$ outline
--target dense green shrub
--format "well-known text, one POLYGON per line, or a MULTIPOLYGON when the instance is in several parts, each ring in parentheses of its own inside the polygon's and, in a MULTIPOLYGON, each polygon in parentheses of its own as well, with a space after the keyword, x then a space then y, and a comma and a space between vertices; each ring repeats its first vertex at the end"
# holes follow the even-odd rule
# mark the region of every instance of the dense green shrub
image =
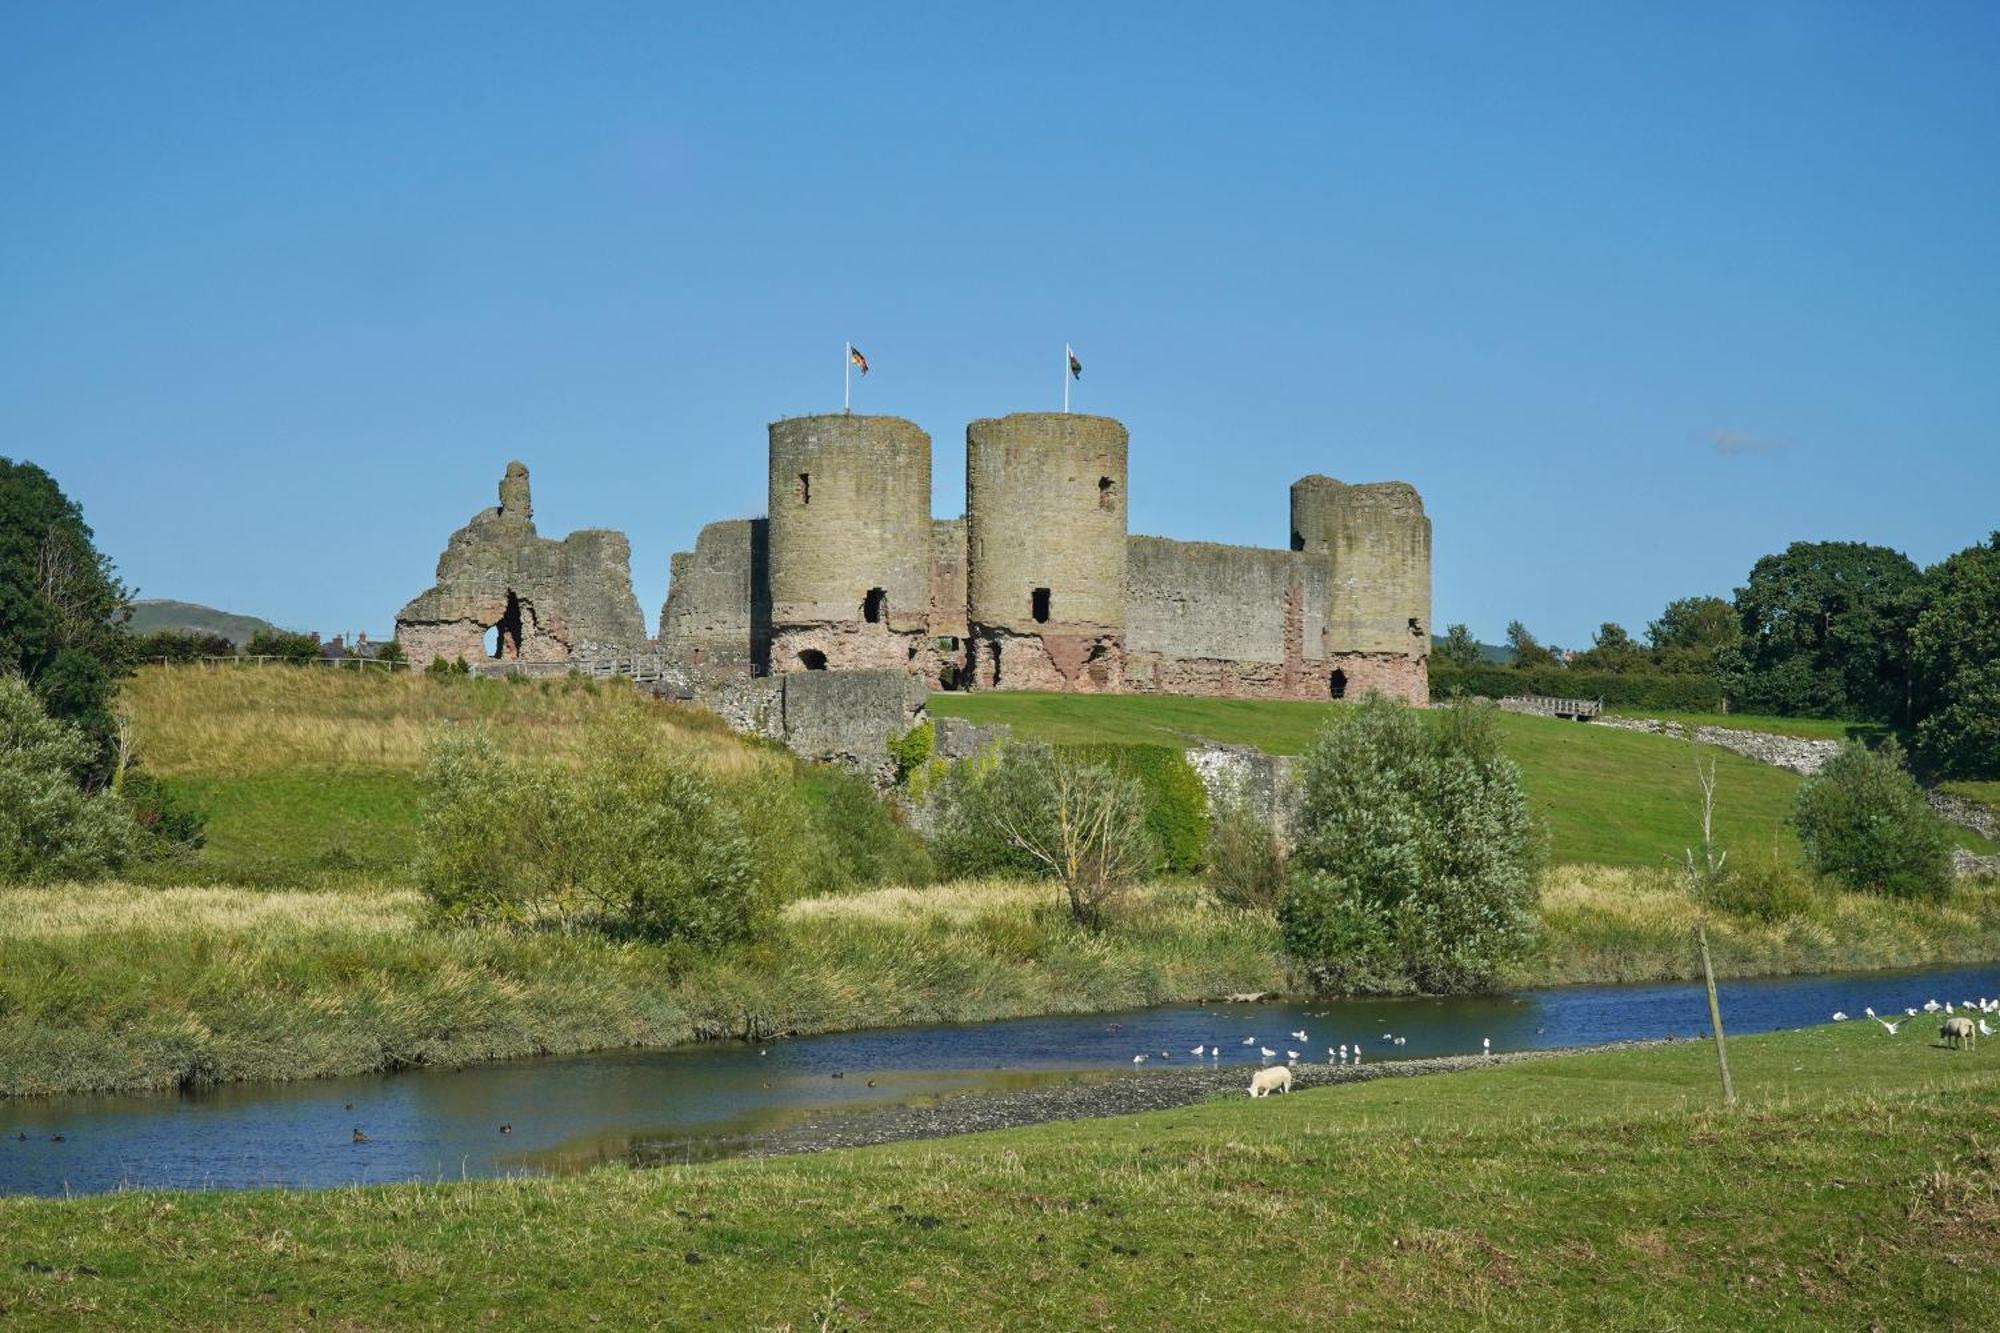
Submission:
POLYGON ((1769 848, 1757 848, 1730 857, 1719 873, 1708 879, 1702 894, 1704 904, 1723 912, 1767 922, 1778 922, 1808 914, 1821 897, 1811 876, 1795 863, 1781 857, 1769 848))
POLYGON ((205 842, 206 817, 172 787, 141 769, 125 773, 116 788, 140 829, 149 839, 149 851, 157 855, 198 850, 205 842))
POLYGON ((1904 898, 1943 898, 1952 888, 1951 842, 1947 831, 1903 765, 1901 750, 1892 740, 1876 751, 1850 742, 1799 789, 1792 818, 1811 865, 1849 888, 1904 898))
POLYGON ((0 880, 50 880, 91 878, 118 869, 138 851, 138 829, 122 799, 108 791, 85 792, 82 784, 98 755, 82 728, 50 717, 30 685, 19 675, 0 674, 0 880))
POLYGON ((1260 911, 1274 911, 1284 897, 1286 860, 1280 836, 1268 812, 1260 808, 1247 789, 1238 782, 1212 803, 1207 881, 1218 900, 1233 906, 1260 911))
POLYGON ((745 936, 759 923, 768 899, 757 872, 755 844, 711 776, 633 738, 607 733, 580 771, 509 760, 481 734, 452 731, 433 740, 421 775, 422 807, 418 863, 419 883, 446 918, 524 923, 580 917, 617 931, 709 947, 745 936))
POLYGON ((941 874, 954 878, 1033 877, 1047 872, 1010 838, 997 818, 1003 784, 1012 779, 1000 777, 1004 754, 1011 743, 982 755, 945 765, 931 777, 926 794, 930 810, 930 849, 941 874))
POLYGON ((1365 701, 1348 723, 1325 729, 1304 757, 1289 890, 1279 913, 1288 949, 1319 987, 1336 990, 1393 972, 1418 989, 1439 993, 1486 986, 1528 944, 1541 854, 1517 766, 1502 753, 1489 710, 1467 707, 1444 710, 1431 718, 1377 695, 1365 701))
POLYGON ((899 735, 891 735, 888 739, 889 755, 895 766, 897 784, 905 784, 915 772, 922 769, 931 759, 935 741, 935 725, 929 719, 899 735))
POLYGON ((1103 764, 1140 781, 1147 799, 1146 826, 1159 850, 1162 870, 1184 874, 1199 873, 1208 862, 1209 814, 1206 788, 1180 748, 1166 745, 1091 744, 1060 747, 1063 752, 1089 763, 1103 764))
POLYGON ((872 783, 860 775, 829 765, 802 765, 798 784, 831 854, 812 867, 817 873, 838 877, 815 886, 815 891, 895 885, 923 885, 936 878, 931 856, 922 839, 899 820, 897 809, 878 795, 872 783))
POLYGON ((1682 712, 1717 712, 1723 707, 1723 686, 1715 677, 1706 675, 1675 675, 1643 670, 1592 672, 1552 666, 1525 668, 1493 664, 1460 667, 1433 660, 1430 667, 1430 690, 1433 701, 1463 696, 1498 698, 1532 695, 1602 699, 1608 706, 1682 712))
POLYGON ((139 664, 163 661, 182 663, 213 657, 235 656, 235 645, 226 637, 211 632, 162 629, 132 638, 131 643, 131 659, 139 664))
POLYGON ((1759 558, 1734 600, 1744 635, 1739 653, 1727 654, 1731 697, 1744 712, 1896 721, 1901 718, 1908 692, 1907 642, 1920 591, 1921 573, 1907 557, 1889 548, 1853 542, 1794 542, 1784 552, 1759 558))
POLYGON ((425 669, 425 674, 434 677, 464 676, 470 674, 470 667, 463 656, 452 659, 448 659, 442 656, 431 658, 425 669))
POLYGON ((322 647, 318 635, 272 629, 255 632, 244 646, 246 655, 254 657, 273 657, 295 664, 307 664, 319 658, 322 647))

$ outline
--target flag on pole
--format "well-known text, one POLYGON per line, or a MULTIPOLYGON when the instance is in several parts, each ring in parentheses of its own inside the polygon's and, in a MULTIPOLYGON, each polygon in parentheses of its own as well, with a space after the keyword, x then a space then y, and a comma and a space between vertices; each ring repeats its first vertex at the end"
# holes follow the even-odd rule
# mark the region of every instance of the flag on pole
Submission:
POLYGON ((1070 372, 1073 378, 1080 380, 1082 369, 1082 364, 1073 349, 1066 349, 1068 353, 1068 364, 1070 372))
POLYGON ((848 349, 852 364, 865 376, 869 370, 869 363, 862 351, 850 343, 848 349))

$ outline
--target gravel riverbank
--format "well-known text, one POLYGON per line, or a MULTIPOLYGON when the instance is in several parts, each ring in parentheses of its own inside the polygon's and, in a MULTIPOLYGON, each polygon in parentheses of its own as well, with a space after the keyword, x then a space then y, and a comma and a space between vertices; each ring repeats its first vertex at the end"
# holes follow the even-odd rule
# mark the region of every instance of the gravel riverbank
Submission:
MULTIPOLYGON (((931 1104, 850 1112, 830 1111, 803 1122, 729 1142, 644 1145, 634 1153, 639 1162, 649 1164, 717 1156, 779 1156, 946 1137, 1067 1120, 1107 1117, 1186 1107, 1221 1095, 1246 1096, 1250 1069, 1238 1066, 1225 1069, 1183 1069, 1111 1074, 1080 1073, 1075 1079, 1023 1091, 963 1094, 931 1104)), ((1385 1061, 1359 1065, 1300 1064, 1294 1067, 1295 1087, 1302 1089, 1373 1080, 1438 1075, 1597 1051, 1636 1048, 1661 1044, 1652 1040, 1550 1050, 1385 1061)))

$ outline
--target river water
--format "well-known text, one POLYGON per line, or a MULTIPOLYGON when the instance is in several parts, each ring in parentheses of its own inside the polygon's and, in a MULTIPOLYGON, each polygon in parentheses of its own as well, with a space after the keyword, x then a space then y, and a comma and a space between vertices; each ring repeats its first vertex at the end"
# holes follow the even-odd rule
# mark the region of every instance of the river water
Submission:
MULTIPOLYGON (((1113 1076, 1195 1065, 1194 1045, 1221 1049, 1198 1063, 1249 1067, 1263 1063, 1262 1047, 1324 1063, 1330 1047, 1359 1044, 1364 1062, 1477 1053, 1486 1038, 1501 1052, 1700 1033, 1707 1025, 1700 986, 1684 984, 1561 988, 1477 998, 1174 1006, 1146 1010, 838 1033, 759 1046, 732 1042, 284 1084, 235 1085, 183 1095, 87 1096, 0 1101, 0 1193, 90 1193, 122 1188, 324 1187, 415 1180, 572 1172, 610 1161, 726 1156, 762 1134, 813 1117, 1028 1087, 1054 1080, 1113 1076)), ((2000 964, 1970 968, 1744 980, 1720 986, 1727 1028, 1745 1034, 1827 1022, 1834 1010, 1899 1016, 1906 1007, 2000 995, 2000 964)))

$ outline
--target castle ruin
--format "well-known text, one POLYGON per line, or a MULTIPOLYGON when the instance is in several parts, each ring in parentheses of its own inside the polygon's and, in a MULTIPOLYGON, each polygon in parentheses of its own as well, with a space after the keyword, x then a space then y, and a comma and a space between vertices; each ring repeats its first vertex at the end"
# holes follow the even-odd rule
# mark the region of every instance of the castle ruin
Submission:
POLYGON ((750 678, 816 671, 901 671, 933 689, 1127 692, 1324 701, 1376 691, 1421 705, 1428 696, 1431 527, 1416 489, 1402 481, 1352 485, 1314 474, 1292 484, 1287 548, 1252 548, 1129 533, 1128 434, 1117 420, 1078 413, 1019 413, 967 427, 965 517, 932 518, 930 436, 904 418, 842 414, 785 419, 769 426, 768 516, 707 524, 689 551, 674 554, 656 642, 648 643, 630 590, 628 545, 616 532, 582 531, 560 543, 537 537, 528 519, 526 469, 510 464, 501 503, 455 534, 439 564, 438 585, 403 608, 397 633, 416 666, 438 655, 558 662, 593 652, 658 651, 706 690, 750 678))

